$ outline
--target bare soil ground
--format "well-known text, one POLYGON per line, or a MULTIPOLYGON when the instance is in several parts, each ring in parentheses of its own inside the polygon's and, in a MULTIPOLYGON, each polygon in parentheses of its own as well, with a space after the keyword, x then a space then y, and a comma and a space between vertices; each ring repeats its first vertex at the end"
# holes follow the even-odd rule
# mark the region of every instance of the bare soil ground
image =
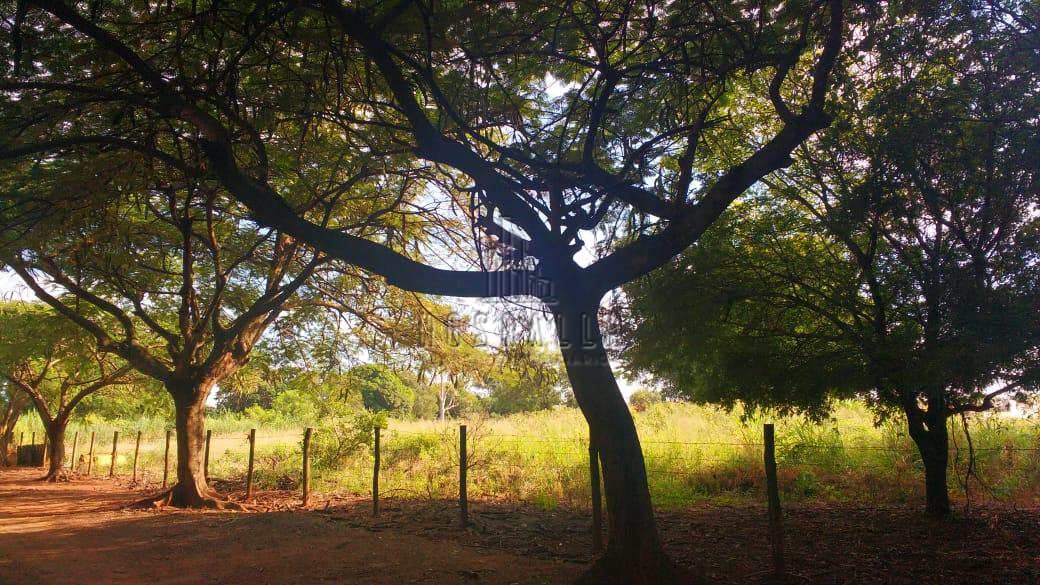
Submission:
MULTIPOLYGON (((457 510, 452 502, 388 500, 378 520, 371 517, 371 503, 361 498, 317 498, 303 510, 295 493, 263 492, 250 504, 254 512, 189 512, 173 510, 130 510, 125 507, 142 495, 120 480, 82 479, 56 484, 38 483, 39 470, 0 470, 0 584, 97 583, 419 583, 514 584, 567 583, 579 574, 590 556, 588 512, 543 510, 500 503, 474 503, 471 510, 472 526, 464 532, 457 528, 457 510)), ((795 575, 791 582, 915 584, 1040 583, 1040 510, 977 509, 966 519, 944 522, 929 521, 913 510, 815 507, 785 509, 788 563, 795 575)), ((670 553, 709 583, 762 583, 768 557, 763 508, 703 506, 677 513, 661 513, 662 534, 670 553)))

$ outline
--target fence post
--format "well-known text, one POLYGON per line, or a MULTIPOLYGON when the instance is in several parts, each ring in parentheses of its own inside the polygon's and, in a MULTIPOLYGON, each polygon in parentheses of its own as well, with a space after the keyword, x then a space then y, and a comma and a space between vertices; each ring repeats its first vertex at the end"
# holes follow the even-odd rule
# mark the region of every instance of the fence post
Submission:
POLYGON ((467 469, 468 465, 467 446, 467 426, 463 423, 460 427, 459 442, 460 447, 459 490, 460 520, 462 529, 468 525, 468 506, 467 483, 467 469))
POLYGON ((252 494, 252 485, 254 466, 255 438, 256 440, 256 428, 251 429, 248 437, 249 443, 249 452, 246 485, 246 499, 251 498, 252 494))
POLYGON ((305 429, 303 445, 303 475, 302 479, 303 501, 303 505, 306 506, 309 500, 310 486, 310 472, 309 451, 313 429, 309 427, 305 429))
POLYGON ((69 467, 71 471, 76 471, 76 465, 75 460, 78 443, 78 436, 79 432, 77 430, 74 435, 74 439, 70 461, 69 467))
POLYGON ((589 454, 592 506, 592 526, 593 550, 596 554, 602 551, 602 512, 600 467, 598 453, 590 439, 589 454))
POLYGON ((87 475, 91 475, 93 457, 96 431, 92 431, 88 456, 87 475))
POLYGON ((49 457, 48 456, 49 435, 46 431, 44 434, 43 450, 42 459, 42 465, 46 467, 47 466, 49 457))
POLYGON ((165 439, 164 462, 164 467, 162 484, 162 488, 166 487, 168 479, 169 464, 169 450, 170 444, 171 430, 167 428, 165 439))
POLYGON ((212 432, 212 430, 207 430, 206 434, 206 438, 204 456, 204 477, 208 483, 209 478, 208 469, 210 454, 210 447, 212 432))
POLYGON ((374 462, 373 467, 372 490, 373 517, 378 517, 379 513, 379 480, 380 458, 380 429, 378 425, 374 427, 374 462))
POLYGON ((783 529, 777 478, 777 471, 775 455, 775 432, 773 424, 767 422, 764 426, 764 463, 766 475, 768 502, 768 512, 769 528, 772 551, 773 574, 779 576, 786 574, 783 546, 783 529))
POLYGON ((138 462, 139 451, 141 438, 141 432, 140 429, 137 433, 134 453, 133 464, 132 481, 136 483, 136 478, 138 462))
POLYGON ((115 430, 113 438, 113 445, 111 457, 109 477, 114 476, 114 470, 116 462, 117 452, 118 438, 119 434, 118 430, 115 430))

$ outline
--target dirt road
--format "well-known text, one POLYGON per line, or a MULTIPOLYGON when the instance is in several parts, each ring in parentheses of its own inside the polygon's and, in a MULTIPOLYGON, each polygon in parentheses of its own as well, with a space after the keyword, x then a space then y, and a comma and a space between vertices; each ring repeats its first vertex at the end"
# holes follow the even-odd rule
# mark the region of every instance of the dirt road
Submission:
POLYGON ((132 511, 122 510, 136 495, 111 481, 97 479, 54 484, 35 482, 39 470, 1 470, 0 475, 0 583, 13 585, 113 583, 144 584, 217 583, 361 583, 370 584, 445 583, 529 584, 566 583, 581 571, 581 564, 524 557, 411 535, 350 527, 313 512, 238 513, 234 512, 132 511))
MULTIPOLYGON (((38 482, 39 470, 0 470, 0 585, 126 583, 153 585, 200 583, 238 584, 291 583, 526 585, 568 583, 580 573, 589 557, 589 516, 586 510, 545 510, 508 502, 472 502, 470 529, 459 531, 454 503, 420 500, 387 500, 378 521, 373 519, 368 499, 316 496, 310 510, 300 510, 297 492, 264 492, 252 504, 254 512, 221 512, 126 510, 126 506, 142 495, 120 480, 82 479, 50 485, 38 482)), ((928 520, 916 508, 841 507, 821 504, 784 509, 788 566, 798 583, 903 585, 1040 584, 1040 510, 1033 508, 974 508, 968 517, 949 521, 928 520)), ((713 585, 761 583, 770 557, 762 507, 693 504, 686 511, 658 513, 662 539, 671 556, 713 585)), ((237 499, 234 486, 223 486, 237 499)))

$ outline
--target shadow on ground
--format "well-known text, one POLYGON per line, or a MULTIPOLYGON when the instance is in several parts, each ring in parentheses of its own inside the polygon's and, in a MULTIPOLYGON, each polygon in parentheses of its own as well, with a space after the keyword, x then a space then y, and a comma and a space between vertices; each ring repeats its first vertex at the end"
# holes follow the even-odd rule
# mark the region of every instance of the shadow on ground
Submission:
MULTIPOLYGON (((371 517, 371 502, 364 498, 315 498, 308 510, 301 510, 297 493, 263 492, 252 503, 255 513, 126 510, 125 506, 142 495, 118 480, 82 479, 54 485, 33 481, 41 474, 34 470, 4 470, 0 472, 0 583, 425 583, 510 584, 567 583, 581 571, 590 556, 589 520, 587 511, 548 510, 488 501, 472 503, 470 528, 460 530, 456 506, 450 501, 385 500, 378 520, 371 517)), ((969 518, 948 522, 930 521, 914 510, 805 506, 785 510, 788 563, 800 583, 956 584, 1040 582, 1040 510, 976 509, 969 518)), ((769 555, 763 507, 700 506, 678 513, 659 513, 663 539, 670 553, 710 583, 732 584, 762 581, 769 555)))

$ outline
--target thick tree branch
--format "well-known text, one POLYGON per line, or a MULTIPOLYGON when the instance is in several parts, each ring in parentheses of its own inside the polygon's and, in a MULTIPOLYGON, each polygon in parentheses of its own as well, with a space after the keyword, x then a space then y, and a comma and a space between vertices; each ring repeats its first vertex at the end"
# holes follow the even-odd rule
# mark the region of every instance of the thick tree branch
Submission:
POLYGON ((538 283, 536 275, 528 271, 501 271, 491 272, 450 270, 435 268, 415 261, 380 244, 322 227, 303 218, 268 185, 254 180, 238 168, 226 131, 218 121, 184 99, 147 62, 114 36, 78 14, 73 8, 58 0, 35 0, 35 4, 81 33, 95 40, 102 48, 111 52, 124 61, 157 92, 160 109, 195 125, 206 137, 203 146, 213 172, 236 198, 248 207, 258 222, 280 230, 317 248, 330 255, 383 277, 392 285, 416 292, 464 297, 487 297, 537 295, 538 283))

